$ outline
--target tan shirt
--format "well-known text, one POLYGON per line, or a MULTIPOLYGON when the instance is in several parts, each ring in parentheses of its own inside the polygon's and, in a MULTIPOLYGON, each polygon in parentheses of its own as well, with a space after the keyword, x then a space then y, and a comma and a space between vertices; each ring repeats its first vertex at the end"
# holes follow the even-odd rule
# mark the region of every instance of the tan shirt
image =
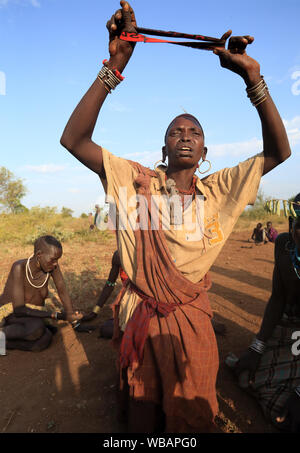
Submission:
MULTIPOLYGON (((193 282, 197 282, 201 280, 213 264, 230 234, 238 218, 248 204, 254 204, 264 165, 264 157, 261 153, 231 168, 226 168, 210 175, 203 179, 197 179, 196 188, 197 195, 205 197, 201 209, 196 210, 196 201, 194 200, 185 213, 193 221, 194 229, 187 221, 180 225, 171 225, 169 229, 163 229, 171 255, 177 267, 187 279, 193 282), (197 212, 201 214, 204 221, 204 232, 200 225, 196 226, 197 212)), ((134 182, 137 175, 136 171, 127 160, 113 155, 106 150, 102 148, 106 180, 101 180, 109 202, 115 201, 119 221, 123 224, 123 228, 117 228, 117 234, 118 246, 122 267, 133 282, 136 268, 135 237, 133 229, 136 225, 137 212, 137 189, 134 182)), ((156 169, 159 178, 151 177, 150 191, 151 195, 161 196, 166 193, 165 182, 165 172, 163 166, 156 169)), ((123 300, 127 308, 134 296, 125 294, 123 300)), ((126 313, 123 318, 123 328, 126 324, 126 313)), ((124 305, 122 312, 127 312, 124 305)), ((131 315, 134 307, 130 306, 131 315)), ((162 218, 162 207, 159 212, 162 218)), ((135 296, 135 306, 138 301, 135 296)))

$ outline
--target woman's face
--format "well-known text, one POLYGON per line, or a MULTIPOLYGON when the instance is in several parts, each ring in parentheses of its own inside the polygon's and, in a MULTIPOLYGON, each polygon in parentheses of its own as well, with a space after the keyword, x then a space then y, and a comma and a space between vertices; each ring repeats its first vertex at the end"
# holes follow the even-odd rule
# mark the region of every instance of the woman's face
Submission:
POLYGON ((204 147, 204 140, 202 131, 195 121, 193 121, 184 117, 180 117, 175 119, 169 128, 166 140, 166 144, 163 150, 164 155, 168 157, 168 168, 170 169, 178 168, 176 169, 183 168, 181 169, 196 167, 201 157, 205 158, 207 150, 204 147))
POLYGON ((58 260, 61 258, 62 254, 62 250, 56 247, 52 246, 48 247, 43 251, 38 252, 38 260, 40 264, 41 269, 45 272, 51 272, 56 268, 58 264, 58 260))

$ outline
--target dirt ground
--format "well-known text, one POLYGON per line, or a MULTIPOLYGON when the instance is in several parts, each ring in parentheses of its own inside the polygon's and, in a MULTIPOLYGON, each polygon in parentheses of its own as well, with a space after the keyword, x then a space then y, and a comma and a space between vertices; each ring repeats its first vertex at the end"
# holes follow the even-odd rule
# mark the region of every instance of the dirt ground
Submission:
MULTIPOLYGON (((0 432, 14 433, 41 432, 54 433, 124 433, 124 426, 119 424, 116 418, 116 403, 115 386, 116 382, 115 355, 109 340, 98 338, 98 329, 91 333, 76 333, 67 323, 59 322, 59 330, 48 350, 38 353, 8 351, 6 357, 0 357, 0 432)), ((232 233, 211 271, 213 286, 210 292, 210 299, 216 320, 225 324, 227 329, 226 336, 217 336, 220 356, 220 367, 217 384, 220 412, 217 420, 218 432, 264 433, 275 432, 274 428, 265 421, 259 408, 254 400, 239 389, 234 382, 230 372, 224 365, 224 360, 229 351, 238 355, 246 349, 259 328, 262 316, 271 291, 274 244, 256 246, 247 242, 249 231, 232 233)), ((92 307, 100 290, 107 278, 112 254, 115 246, 113 238, 102 245, 93 243, 65 245, 61 265, 76 308, 87 309, 92 307)), ((14 260, 28 256, 31 250, 29 246, 24 249, 2 249, 0 253, 1 260, 0 269, 0 293, 3 288, 8 271, 14 260)), ((111 308, 106 305, 95 325, 111 317, 111 308)))

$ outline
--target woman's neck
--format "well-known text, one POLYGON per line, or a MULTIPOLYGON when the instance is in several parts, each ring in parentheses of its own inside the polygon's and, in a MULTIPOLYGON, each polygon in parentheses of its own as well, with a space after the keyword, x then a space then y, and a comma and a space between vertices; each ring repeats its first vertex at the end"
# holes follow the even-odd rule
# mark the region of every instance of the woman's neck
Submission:
POLYGON ((37 262, 36 257, 34 256, 30 259, 29 263, 30 269, 33 277, 36 278, 41 274, 45 274, 45 273, 41 268, 37 262))
POLYGON ((195 168, 181 169, 171 169, 169 168, 166 173, 168 178, 170 178, 174 180, 177 188, 180 190, 187 191, 190 189, 193 181, 193 177, 195 172, 195 168))

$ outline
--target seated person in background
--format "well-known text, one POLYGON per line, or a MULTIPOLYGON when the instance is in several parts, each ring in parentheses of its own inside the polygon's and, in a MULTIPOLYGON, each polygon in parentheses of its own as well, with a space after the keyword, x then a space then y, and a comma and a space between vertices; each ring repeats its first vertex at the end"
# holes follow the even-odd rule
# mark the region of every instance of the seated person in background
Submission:
POLYGON ((40 351, 47 348, 51 344, 52 334, 57 330, 43 321, 48 318, 57 319, 58 313, 50 312, 45 305, 45 300, 48 295, 48 286, 49 278, 52 277, 65 311, 65 319, 71 323, 81 319, 82 315, 74 312, 58 262, 62 255, 62 244, 51 236, 44 236, 37 239, 34 244, 34 253, 31 257, 17 261, 12 265, 3 293, 0 297, 0 327, 6 337, 6 348, 28 351, 40 351))
POLYGON ((276 237, 277 239, 278 234, 277 230, 272 226, 272 222, 268 221, 267 223, 266 230, 265 229, 267 239, 271 242, 275 243, 276 237))
POLYGON ((251 238, 249 241, 253 241, 257 244, 262 243, 266 243, 267 241, 266 237, 266 233, 263 227, 262 223, 258 223, 256 227, 257 228, 254 228, 251 238))
MULTIPOLYGON (((266 308, 260 330, 249 349, 238 361, 233 370, 238 376, 239 386, 253 395, 258 401, 261 406, 266 417, 275 424, 277 428, 300 433, 300 356, 295 344, 300 330, 300 207, 295 209, 298 218, 294 219, 290 218, 290 233, 283 233, 278 236, 275 243, 275 264, 274 268, 272 293, 266 308)), ((298 194, 294 202, 300 201, 300 194, 298 194)))
MULTIPOLYGON (((100 294, 97 302, 92 312, 91 312, 86 315, 81 319, 81 323, 88 322, 94 320, 113 292, 116 285, 116 281, 119 274, 122 281, 123 286, 126 286, 128 277, 124 270, 122 269, 118 250, 116 250, 113 255, 112 262, 112 266, 109 274, 108 279, 100 294)), ((100 326, 100 336, 108 338, 112 338, 113 334, 113 319, 110 319, 100 326)), ((212 320, 212 323, 215 333, 222 335, 225 335, 226 331, 225 325, 212 320)))
POLYGON ((92 230, 94 229, 94 217, 92 213, 89 213, 88 219, 89 221, 89 229, 92 230))

